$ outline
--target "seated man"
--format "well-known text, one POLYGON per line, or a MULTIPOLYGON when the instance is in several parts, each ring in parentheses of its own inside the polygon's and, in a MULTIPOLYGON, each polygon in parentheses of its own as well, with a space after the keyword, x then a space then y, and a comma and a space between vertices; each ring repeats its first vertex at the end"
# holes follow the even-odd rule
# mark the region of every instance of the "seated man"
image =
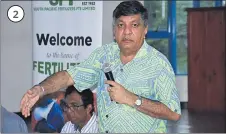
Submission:
POLYGON ((47 133, 51 133, 60 132, 62 128, 65 123, 65 117, 63 112, 60 106, 60 100, 63 99, 64 99, 64 92, 60 91, 57 92, 44 97, 38 102, 37 103, 32 113, 32 128, 33 132, 47 133))
POLYGON ((24 120, 18 115, 14 113, 7 111, 1 104, 1 133, 28 133, 28 129, 26 124, 24 120))
POLYGON ((61 101, 61 106, 64 111, 67 115, 69 121, 65 124, 61 131, 61 133, 98 133, 98 130, 97 117, 94 111, 94 99, 92 91, 89 89, 87 89, 81 92, 78 92, 76 88, 73 86, 71 86, 66 89, 65 98, 66 99, 61 101))

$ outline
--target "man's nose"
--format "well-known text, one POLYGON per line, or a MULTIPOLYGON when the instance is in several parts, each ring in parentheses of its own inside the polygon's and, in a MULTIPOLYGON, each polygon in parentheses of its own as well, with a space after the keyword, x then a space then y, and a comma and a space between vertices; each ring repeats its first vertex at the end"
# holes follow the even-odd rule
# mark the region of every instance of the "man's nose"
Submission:
POLYGON ((132 32, 132 27, 130 26, 125 26, 124 33, 126 35, 130 35, 132 32))

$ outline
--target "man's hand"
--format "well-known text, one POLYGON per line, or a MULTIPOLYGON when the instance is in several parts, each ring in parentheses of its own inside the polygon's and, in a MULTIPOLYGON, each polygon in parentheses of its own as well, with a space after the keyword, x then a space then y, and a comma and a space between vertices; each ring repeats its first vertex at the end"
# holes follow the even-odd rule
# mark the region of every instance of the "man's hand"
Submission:
POLYGON ((106 81, 105 83, 114 86, 112 87, 108 87, 109 94, 112 100, 121 104, 126 104, 132 106, 133 106, 135 101, 137 98, 137 96, 124 88, 123 86, 116 82, 112 81, 108 81, 110 80, 106 81))
POLYGON ((34 87, 27 91, 24 95, 21 101, 20 105, 20 109, 22 113, 22 115, 24 115, 26 117, 30 116, 30 112, 35 103, 36 103, 43 94, 42 88, 39 86, 34 86, 34 87))

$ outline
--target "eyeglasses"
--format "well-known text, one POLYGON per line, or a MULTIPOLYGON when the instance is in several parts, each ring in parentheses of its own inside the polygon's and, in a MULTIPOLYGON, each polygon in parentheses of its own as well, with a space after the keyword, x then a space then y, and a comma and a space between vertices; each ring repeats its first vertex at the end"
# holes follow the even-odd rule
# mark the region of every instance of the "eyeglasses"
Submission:
POLYGON ((60 105, 63 111, 65 112, 70 111, 74 111, 78 109, 79 107, 84 106, 83 104, 79 105, 72 103, 70 104, 71 106, 68 105, 65 100, 61 100, 60 103, 60 105))

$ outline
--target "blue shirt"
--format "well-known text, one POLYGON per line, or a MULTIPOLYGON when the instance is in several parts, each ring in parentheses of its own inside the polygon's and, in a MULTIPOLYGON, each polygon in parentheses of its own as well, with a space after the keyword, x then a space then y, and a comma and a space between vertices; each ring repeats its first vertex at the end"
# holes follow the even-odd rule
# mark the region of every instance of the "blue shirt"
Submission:
POLYGON ((28 133, 28 131, 27 126, 25 122, 21 117, 14 113, 7 111, 2 105, 1 107, 1 133, 28 133))

